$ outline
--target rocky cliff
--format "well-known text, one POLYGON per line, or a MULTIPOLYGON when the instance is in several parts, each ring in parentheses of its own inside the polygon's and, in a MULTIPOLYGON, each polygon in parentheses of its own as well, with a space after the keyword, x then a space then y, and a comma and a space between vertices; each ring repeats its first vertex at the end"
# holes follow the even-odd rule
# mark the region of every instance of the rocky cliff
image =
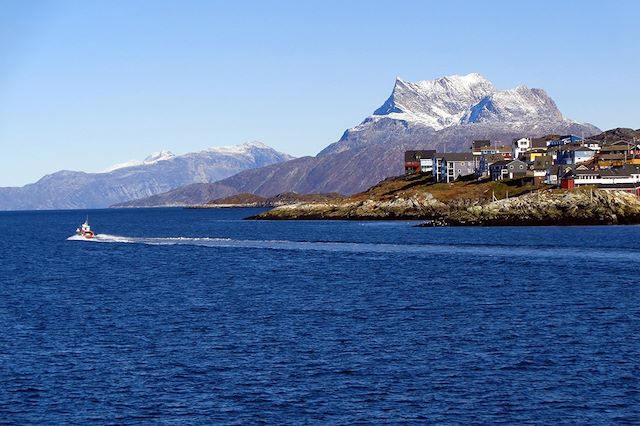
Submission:
POLYGON ((623 192, 612 192, 594 189, 568 190, 554 190, 540 191, 505 200, 501 200, 482 205, 471 206, 463 209, 456 209, 442 216, 441 220, 452 226, 498 226, 502 225, 519 226, 547 225, 551 226, 562 225, 601 225, 634 224, 640 223, 640 198, 634 195, 623 192))

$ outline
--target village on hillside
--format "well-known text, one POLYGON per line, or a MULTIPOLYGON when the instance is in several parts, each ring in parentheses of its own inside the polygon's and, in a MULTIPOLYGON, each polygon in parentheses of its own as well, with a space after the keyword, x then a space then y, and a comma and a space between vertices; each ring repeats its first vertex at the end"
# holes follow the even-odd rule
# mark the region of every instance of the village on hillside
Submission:
POLYGON ((434 150, 413 150, 405 152, 404 166, 405 174, 431 173, 435 182, 451 183, 457 180, 488 179, 493 181, 506 180, 519 180, 522 184, 547 185, 570 189, 580 186, 590 185, 606 191, 624 191, 640 196, 640 142, 633 139, 596 140, 584 138, 574 135, 514 139, 511 145, 498 145, 489 140, 473 140, 469 153, 438 153, 434 150))

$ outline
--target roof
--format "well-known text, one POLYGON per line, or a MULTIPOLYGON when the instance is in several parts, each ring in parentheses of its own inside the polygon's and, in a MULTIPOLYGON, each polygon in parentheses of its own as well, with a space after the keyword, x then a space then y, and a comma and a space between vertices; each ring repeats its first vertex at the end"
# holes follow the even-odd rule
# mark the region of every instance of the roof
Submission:
POLYGON ((470 153, 445 153, 442 158, 446 161, 474 161, 475 157, 470 153))
POLYGON ((490 167, 499 166, 507 166, 512 163, 518 163, 525 164, 525 163, 519 160, 513 159, 509 160, 501 160, 494 163, 490 165, 490 167))
POLYGON ((609 144, 611 145, 606 145, 602 146, 600 152, 611 152, 628 151, 634 148, 634 145, 621 144, 613 145, 609 144))
POLYGON ((543 138, 535 138, 531 140, 531 146, 532 148, 545 149, 547 148, 547 140, 543 138))
POLYGON ((599 171, 594 170, 590 169, 585 170, 583 169, 576 169, 574 172, 575 175, 590 176, 595 176, 600 175, 599 171))
POLYGON ((481 149, 479 148, 487 147, 491 146, 491 141, 489 140, 474 140, 472 146, 474 150, 481 149))
POLYGON ((485 162, 492 163, 503 160, 505 159, 503 154, 497 153, 493 154, 487 154, 483 155, 483 158, 485 162))
POLYGON ((619 153, 616 153, 612 154, 601 154, 597 157, 601 160, 624 160, 625 157, 624 154, 619 153))
POLYGON ((420 158, 432 158, 436 154, 436 150, 407 150, 409 151, 405 151, 405 162, 415 161, 419 159, 420 158))
POLYGON ((552 156, 548 155, 545 155, 535 158, 533 168, 535 170, 545 170, 551 166, 553 165, 553 160, 552 156))
POLYGON ((636 144, 630 141, 624 140, 619 140, 606 144, 609 145, 619 146, 622 145, 635 146, 636 144))
POLYGON ((569 152, 573 151, 578 152, 593 152, 594 150, 588 147, 579 145, 566 145, 561 147, 560 148, 559 146, 558 151, 565 152, 569 152))
POLYGON ((640 183, 618 183, 614 184, 599 184, 595 185, 599 188, 604 189, 621 189, 619 190, 628 189, 632 189, 636 190, 640 188, 640 183))
POLYGON ((640 166, 629 165, 625 165, 621 167, 614 167, 600 170, 600 175, 604 177, 618 177, 629 176, 632 174, 640 174, 640 166))
POLYGON ((549 171, 551 174, 556 175, 563 174, 569 171, 571 171, 576 167, 569 165, 559 165, 558 164, 550 166, 549 171))

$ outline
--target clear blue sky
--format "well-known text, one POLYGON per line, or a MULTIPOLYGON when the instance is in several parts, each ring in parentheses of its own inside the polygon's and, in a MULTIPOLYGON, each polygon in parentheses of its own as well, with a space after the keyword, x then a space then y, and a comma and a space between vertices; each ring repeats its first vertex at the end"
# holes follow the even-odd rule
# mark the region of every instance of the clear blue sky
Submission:
POLYGON ((0 186, 22 185, 61 169, 98 171, 114 163, 143 157, 152 152, 167 148, 177 154, 256 139, 295 156, 312 155, 339 138, 345 129, 357 124, 387 99, 396 76, 409 80, 431 79, 444 75, 480 72, 502 90, 521 84, 546 89, 566 116, 605 128, 640 127, 640 7, 636 1, 533 1, 529 2, 425 1, 150 1, 37 1, 5 0, 0 3, 0 186))

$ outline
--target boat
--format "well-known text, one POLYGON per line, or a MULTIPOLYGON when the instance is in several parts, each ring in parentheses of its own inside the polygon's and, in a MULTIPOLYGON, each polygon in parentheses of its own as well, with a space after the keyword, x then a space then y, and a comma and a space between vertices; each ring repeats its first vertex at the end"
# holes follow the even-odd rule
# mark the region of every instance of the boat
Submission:
POLYGON ((92 231, 90 226, 88 222, 88 217, 82 225, 76 229, 76 234, 83 237, 87 239, 90 239, 95 237, 95 235, 94 231, 92 231))

